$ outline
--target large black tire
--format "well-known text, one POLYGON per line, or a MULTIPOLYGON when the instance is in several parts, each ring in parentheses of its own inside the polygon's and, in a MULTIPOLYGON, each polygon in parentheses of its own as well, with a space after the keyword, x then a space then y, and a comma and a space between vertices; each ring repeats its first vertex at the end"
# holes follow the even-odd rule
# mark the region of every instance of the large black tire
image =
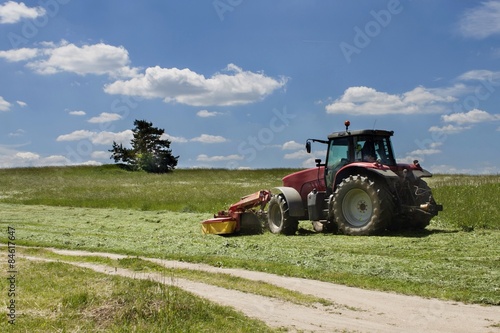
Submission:
POLYGON ((348 235, 374 235, 385 229, 391 222, 394 210, 394 203, 387 186, 384 182, 378 181, 372 181, 367 177, 359 175, 351 176, 344 179, 338 186, 334 194, 334 200, 333 204, 334 216, 337 226, 342 233, 348 235))
POLYGON ((269 229, 272 233, 279 234, 291 235, 295 234, 298 228, 298 218, 289 216, 288 205, 283 195, 274 195, 269 202, 268 207, 268 225, 269 229))

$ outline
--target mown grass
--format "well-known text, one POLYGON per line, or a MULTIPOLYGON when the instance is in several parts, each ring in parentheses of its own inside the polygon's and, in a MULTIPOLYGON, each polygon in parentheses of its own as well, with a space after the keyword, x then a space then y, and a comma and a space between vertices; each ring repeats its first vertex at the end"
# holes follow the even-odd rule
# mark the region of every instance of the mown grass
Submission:
POLYGON ((299 233, 295 236, 287 237, 267 232, 261 235, 226 237, 201 234, 200 223, 208 214, 159 211, 148 211, 39 206, 0 204, 0 230, 5 230, 0 236, 0 242, 7 242, 7 225, 16 226, 16 241, 19 245, 52 246, 64 248, 93 250, 206 263, 216 266, 245 268, 284 275, 323 280, 358 287, 398 292, 406 294, 476 303, 500 305, 500 243, 500 230, 477 230, 468 233, 457 229, 445 229, 432 222, 429 230, 421 232, 391 233, 375 237, 358 237, 328 234, 317 234, 312 231, 309 223, 301 221, 299 233))
MULTIPOLYGON (((1 323, 3 332, 186 332, 276 332, 261 322, 246 317, 230 308, 220 306, 196 297, 174 286, 168 286, 156 282, 104 275, 93 271, 58 262, 34 262, 19 260, 17 264, 19 269, 16 302, 16 324, 1 323)), ((0 290, 7 290, 7 279, 0 279, 0 290)), ((5 317, 7 306, 2 306, 0 313, 5 317)))

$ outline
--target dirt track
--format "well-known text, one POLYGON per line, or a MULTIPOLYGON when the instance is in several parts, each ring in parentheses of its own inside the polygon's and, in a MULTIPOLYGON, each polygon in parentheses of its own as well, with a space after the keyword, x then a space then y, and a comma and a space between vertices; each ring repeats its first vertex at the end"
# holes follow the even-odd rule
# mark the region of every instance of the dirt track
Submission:
MULTIPOLYGON (((290 331, 323 332, 345 331, 366 332, 500 332, 500 307, 490 307, 452 302, 359 289, 318 281, 278 276, 273 274, 235 269, 218 268, 206 265, 147 258, 140 258, 168 267, 179 268, 229 274, 252 280, 262 281, 306 294, 311 294, 331 301, 336 305, 326 307, 318 304, 314 307, 298 305, 270 298, 176 278, 167 280, 164 275, 153 273, 140 273, 125 269, 96 264, 67 262, 74 265, 91 269, 102 273, 140 279, 148 279, 176 286, 204 298, 223 305, 232 307, 248 316, 261 320, 271 327, 285 327, 290 331)), ((50 249, 55 253, 74 256, 102 256, 114 259, 127 258, 122 255, 50 249)), ((35 257, 24 257, 33 260, 48 260, 35 257)))

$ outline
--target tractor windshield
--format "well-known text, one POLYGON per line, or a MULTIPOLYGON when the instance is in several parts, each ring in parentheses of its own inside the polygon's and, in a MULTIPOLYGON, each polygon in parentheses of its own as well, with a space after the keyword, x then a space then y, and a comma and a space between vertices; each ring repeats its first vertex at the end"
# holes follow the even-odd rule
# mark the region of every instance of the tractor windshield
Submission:
POLYGON ((391 143, 389 137, 377 136, 359 136, 354 138, 355 156, 355 161, 376 162, 374 161, 380 160, 381 163, 387 165, 396 165, 395 160, 393 154, 391 143))

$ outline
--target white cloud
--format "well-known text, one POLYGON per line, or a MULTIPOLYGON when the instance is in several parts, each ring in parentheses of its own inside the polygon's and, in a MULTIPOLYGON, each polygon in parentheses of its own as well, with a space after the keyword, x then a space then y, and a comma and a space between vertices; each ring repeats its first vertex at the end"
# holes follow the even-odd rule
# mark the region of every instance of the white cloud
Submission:
POLYGON ((294 150, 303 149, 304 147, 304 145, 296 142, 297 141, 288 141, 283 144, 281 148, 283 149, 281 150, 294 150))
POLYGON ((8 1, 0 5, 0 24, 11 24, 19 22, 22 19, 33 19, 45 15, 46 11, 43 7, 27 7, 23 2, 19 3, 12 1, 8 1))
POLYGON ((71 115, 78 116, 85 116, 86 114, 86 112, 85 111, 77 110, 72 110, 74 111, 69 111, 70 116, 71 115))
POLYGON ((166 133, 164 133, 161 137, 162 140, 169 140, 170 142, 185 143, 189 141, 189 140, 183 137, 177 137, 170 135, 166 133))
POLYGON ((205 154, 198 155, 197 160, 197 161, 204 162, 215 162, 226 161, 239 160, 243 160, 244 158, 243 156, 234 154, 235 155, 221 156, 209 156, 205 154))
POLYGON ((474 109, 470 111, 465 113, 456 113, 448 115, 443 115, 442 118, 444 122, 453 122, 461 125, 464 124, 480 123, 483 122, 496 121, 500 120, 500 114, 491 114, 485 111, 477 109, 474 109))
POLYGON ((0 145, 0 168, 25 167, 57 166, 84 164, 98 165, 99 163, 94 161, 80 162, 76 163, 71 161, 65 156, 59 155, 42 156, 38 153, 27 151, 17 151, 18 146, 10 146, 0 145))
POLYGON ((466 72, 459 76, 457 79, 463 81, 471 81, 475 80, 480 81, 493 81, 499 79, 500 79, 500 72, 496 72, 488 70, 473 70, 466 72))
POLYGON ((221 136, 207 135, 209 134, 202 134, 201 136, 191 139, 190 141, 196 142, 207 143, 211 144, 214 143, 222 143, 227 141, 227 139, 221 136))
POLYGON ((105 112, 96 117, 93 117, 87 121, 90 123, 103 123, 115 121, 119 120, 123 117, 121 115, 114 113, 107 113, 105 112))
POLYGON ((21 107, 26 107, 27 105, 27 103, 22 101, 16 101, 17 104, 21 107))
POLYGON ((211 112, 207 110, 201 110, 197 112, 197 116, 200 117, 205 118, 209 117, 213 117, 223 114, 219 112, 211 112))
POLYGON ((9 137, 20 137, 24 135, 25 133, 26 132, 22 129, 17 129, 17 130, 8 134, 9 137))
POLYGON ((94 132, 86 130, 78 130, 69 134, 61 135, 55 140, 59 142, 70 141, 89 140, 92 144, 105 145, 111 145, 114 141, 118 143, 127 144, 132 140, 133 136, 132 130, 127 130, 120 132, 109 132, 105 131, 99 132, 94 132))
POLYGON ((11 103, 7 102, 1 95, 0 98, 0 112, 3 111, 10 111, 11 103))
POLYGON ((168 68, 154 67, 147 68, 143 75, 127 80, 119 80, 104 87, 106 93, 113 94, 118 94, 136 96, 147 98, 160 98, 167 102, 173 102, 195 106, 209 106, 214 105, 225 106, 249 104, 261 100, 276 90, 285 86, 287 78, 276 79, 266 76, 262 73, 256 73, 244 70, 230 63, 225 70, 229 74, 217 73, 208 78, 189 69, 168 68))
POLYGON ((451 125, 452 124, 444 126, 443 127, 433 126, 429 128, 429 132, 436 132, 444 134, 456 134, 462 132, 466 130, 471 129, 471 126, 461 126, 451 125))
POLYGON ((29 152, 19 152, 14 156, 20 158, 24 160, 38 160, 40 157, 40 155, 35 153, 29 152))
POLYGON ((327 113, 334 114, 367 115, 406 114, 440 113, 446 111, 446 104, 457 100, 450 94, 453 90, 433 89, 429 89, 420 86, 412 90, 399 95, 391 94, 385 92, 381 92, 369 87, 360 86, 347 88, 343 95, 332 103, 325 106, 327 113))
POLYGON ((407 154, 410 156, 419 155, 417 156, 426 155, 432 155, 441 153, 441 150, 437 149, 417 149, 407 154))
POLYGON ((27 67, 33 70, 37 73, 46 75, 67 72, 83 75, 91 74, 98 75, 108 75, 115 78, 129 78, 137 76, 138 69, 129 67, 130 62, 128 51, 122 46, 114 46, 101 43, 90 45, 77 46, 62 40, 59 45, 52 43, 40 43, 40 48, 26 48, 4 51, 0 51, 0 57, 12 62, 24 61, 28 61, 27 67))
POLYGON ((19 48, 21 49, 16 49, 4 51, 0 51, 0 58, 4 58, 6 60, 10 62, 16 62, 28 60, 37 57, 38 53, 39 53, 38 49, 26 48, 19 48))
POLYGON ((64 141, 76 141, 81 140, 88 139, 92 138, 95 134, 95 132, 93 132, 86 130, 78 130, 69 134, 61 135, 55 140, 59 142, 64 141))
POLYGON ((459 23, 460 32, 466 37, 481 39, 488 37, 492 35, 500 34, 500 2, 496 1, 487 1, 482 3, 477 7, 467 10, 462 17, 459 23))
POLYGON ((93 74, 98 75, 108 75, 114 77, 133 77, 137 75, 137 70, 128 66, 130 62, 127 50, 121 46, 118 47, 102 43, 91 45, 84 45, 81 47, 63 41, 60 46, 44 49, 42 53, 48 57, 44 59, 28 63, 28 67, 40 74, 53 74, 61 72, 69 72, 81 75, 93 74))

